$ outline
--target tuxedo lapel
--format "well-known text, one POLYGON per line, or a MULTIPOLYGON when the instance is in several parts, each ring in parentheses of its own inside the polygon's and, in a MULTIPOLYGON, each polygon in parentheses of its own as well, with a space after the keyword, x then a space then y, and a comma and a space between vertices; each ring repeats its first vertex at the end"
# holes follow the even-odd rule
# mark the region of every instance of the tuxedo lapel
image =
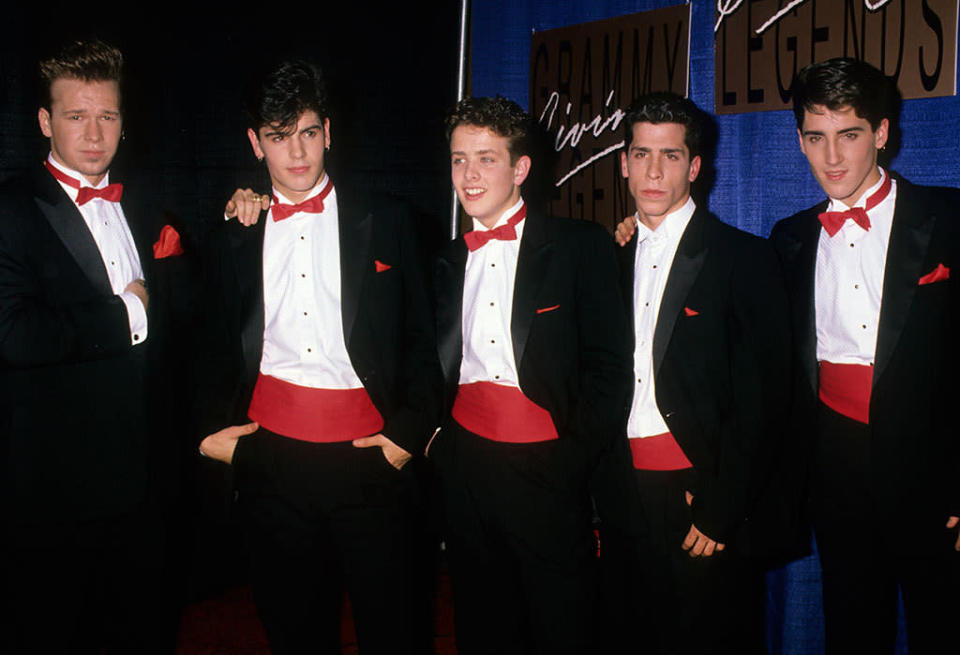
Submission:
POLYGON ((445 380, 449 383, 457 381, 463 349, 462 330, 462 315, 464 284, 467 250, 464 242, 461 237, 448 246, 438 259, 435 279, 437 303, 438 352, 445 380))
POLYGON ((238 297, 245 300, 240 305, 245 313, 241 317, 241 338, 245 368, 248 378, 252 380, 256 377, 262 356, 265 319, 263 284, 263 244, 266 220, 270 220, 269 213, 253 227, 242 227, 237 220, 230 227, 230 244, 234 252, 233 262, 234 266, 234 274, 239 291, 238 297))
POLYGON ((547 219, 535 214, 527 216, 520 245, 514 287, 514 293, 511 320, 511 330, 515 361, 518 371, 520 370, 532 320, 536 313, 536 301, 548 269, 547 265, 554 248, 549 233, 547 219))
POLYGON ((341 310, 345 343, 349 346, 361 296, 365 274, 370 272, 373 264, 370 256, 373 216, 367 213, 361 215, 353 212, 350 203, 338 202, 339 235, 341 280, 341 310))
POLYGON ((90 231, 76 206, 50 174, 42 169, 34 174, 36 193, 35 200, 39 208, 68 251, 96 290, 105 295, 113 295, 113 291, 97 245, 90 231))
POLYGON ((918 282, 923 272, 922 268, 934 226, 937 219, 936 215, 927 212, 924 200, 913 186, 902 180, 898 180, 897 197, 886 262, 873 377, 874 385, 889 362, 906 321, 909 310, 917 290, 918 282))
POLYGON ((678 246, 667 281, 660 306, 654 334, 653 349, 654 376, 657 376, 672 335, 677 319, 684 306, 685 301, 704 263, 708 249, 705 244, 704 233, 706 214, 698 209, 690 219, 678 246))
POLYGON ((817 368, 816 337, 815 286, 816 266, 821 224, 816 216, 827 208, 825 202, 808 212, 799 225, 799 233, 791 235, 793 239, 790 246, 796 251, 790 255, 794 258, 791 268, 793 277, 791 281, 796 297, 793 307, 794 332, 804 373, 813 391, 817 391, 819 378, 817 368))
MULTIPOLYGON (((626 308, 630 326, 634 326, 634 291, 636 254, 638 239, 632 238, 624 247, 616 249, 618 256, 620 267, 620 286, 624 307, 626 308)), ((630 333, 633 334, 632 328, 630 333)))

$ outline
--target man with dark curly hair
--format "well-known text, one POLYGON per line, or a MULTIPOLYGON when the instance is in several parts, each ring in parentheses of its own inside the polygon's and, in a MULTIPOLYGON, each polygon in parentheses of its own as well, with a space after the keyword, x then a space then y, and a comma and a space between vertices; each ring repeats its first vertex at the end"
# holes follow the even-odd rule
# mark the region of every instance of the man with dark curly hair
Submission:
POLYGON ((344 590, 349 594, 361 654, 421 653, 430 647, 421 568, 420 489, 411 463, 436 425, 440 383, 431 310, 410 216, 401 207, 331 179, 325 164, 332 137, 325 86, 319 69, 307 61, 289 60, 271 68, 250 91, 247 136, 255 156, 266 164, 273 190, 263 200, 251 190, 238 190, 227 209, 248 223, 269 205, 269 215, 252 228, 230 220, 207 239, 203 259, 207 274, 207 361, 201 392, 204 406, 202 453, 232 466, 242 520, 250 551, 254 599, 274 654, 340 653, 340 621, 344 590))
MULTIPOLYGON (((670 654, 708 653, 738 655, 763 652, 763 572, 746 557, 746 531, 768 479, 779 434, 778 420, 787 406, 789 377, 789 336, 785 290, 774 251, 768 242, 725 224, 695 203, 690 193, 701 167, 702 113, 691 100, 672 93, 653 93, 635 100, 624 119, 626 149, 621 155, 622 172, 638 210, 628 223, 637 232, 620 252, 623 297, 633 317, 633 397, 624 423, 631 466, 629 491, 604 510, 603 544, 604 578, 612 636, 637 645, 638 652, 670 654)), ((619 474, 612 465, 603 472, 610 478, 619 474)))
POLYGON ((471 218, 474 229, 450 244, 438 261, 435 277, 440 355, 446 384, 446 417, 428 452, 440 472, 447 524, 446 536, 454 593, 457 647, 460 654, 589 653, 594 651, 595 551, 588 484, 596 461, 615 433, 629 383, 626 322, 616 290, 616 273, 611 240, 600 226, 583 221, 549 219, 525 203, 520 189, 534 165, 531 156, 533 121, 514 103, 500 97, 463 99, 447 118, 452 181, 464 212, 471 218))

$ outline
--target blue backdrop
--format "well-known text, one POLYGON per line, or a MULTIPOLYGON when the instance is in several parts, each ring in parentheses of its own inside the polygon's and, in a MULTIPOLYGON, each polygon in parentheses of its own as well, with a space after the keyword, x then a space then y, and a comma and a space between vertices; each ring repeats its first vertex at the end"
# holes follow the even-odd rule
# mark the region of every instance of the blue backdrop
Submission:
MULTIPOLYGON (((723 116, 717 118, 719 137, 715 162, 716 178, 709 197, 710 209, 725 221, 765 237, 777 220, 818 202, 824 197, 799 149, 793 115, 788 110, 723 116)), ((471 48, 471 94, 478 96, 502 94, 528 108, 530 37, 533 32, 680 4, 679 0, 477 0, 472 3, 471 48)), ((960 147, 960 98, 954 97, 905 101, 901 115, 902 147, 890 167, 917 184, 960 186, 960 167, 956 166, 960 147)), ((772 653, 815 653, 823 651, 822 616, 819 595, 819 566, 811 556, 768 574, 769 645, 772 653)), ((716 1, 698 0, 691 3, 690 96, 698 106, 711 112, 714 105, 714 13, 716 1)), ((897 652, 904 652, 902 626, 897 652)))

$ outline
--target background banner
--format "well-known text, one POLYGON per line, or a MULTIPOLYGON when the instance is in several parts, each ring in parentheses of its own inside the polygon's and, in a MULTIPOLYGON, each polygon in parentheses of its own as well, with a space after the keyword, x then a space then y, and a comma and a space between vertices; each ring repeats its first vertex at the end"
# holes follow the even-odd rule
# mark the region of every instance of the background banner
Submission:
POLYGON ((549 132, 557 156, 552 178, 557 192, 548 209, 555 216, 578 218, 595 217, 612 229, 614 217, 622 217, 634 211, 620 168, 620 152, 624 145, 621 122, 631 99, 653 91, 672 91, 685 96, 688 92, 690 5, 671 7, 534 33, 531 39, 530 74, 530 112, 549 132))
POLYGON ((790 86, 795 73, 806 64, 841 56, 852 57, 869 62, 895 80, 905 99, 954 95, 956 91, 957 23, 958 6, 955 0, 722 0, 716 3, 715 24, 715 110, 718 114, 790 108, 791 102, 790 86))

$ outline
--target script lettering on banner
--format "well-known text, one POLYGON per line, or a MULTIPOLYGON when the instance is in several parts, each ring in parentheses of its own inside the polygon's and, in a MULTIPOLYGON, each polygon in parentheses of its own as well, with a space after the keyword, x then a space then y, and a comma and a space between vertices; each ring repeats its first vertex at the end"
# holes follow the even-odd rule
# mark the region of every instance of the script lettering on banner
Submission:
POLYGON ((636 96, 655 91, 672 91, 686 96, 688 92, 690 24, 690 8, 688 4, 534 33, 532 38, 530 112, 547 129, 557 156, 553 180, 555 191, 548 210, 556 216, 586 219, 602 223, 612 230, 621 219, 635 210, 620 169, 620 153, 624 145, 622 122, 625 110, 636 96))
POLYGON ((956 88, 958 0, 717 0, 715 14, 715 111, 719 114, 786 109, 792 107, 791 84, 796 72, 811 63, 842 56, 864 60, 877 67, 896 82, 904 98, 922 98, 955 95, 956 88))

